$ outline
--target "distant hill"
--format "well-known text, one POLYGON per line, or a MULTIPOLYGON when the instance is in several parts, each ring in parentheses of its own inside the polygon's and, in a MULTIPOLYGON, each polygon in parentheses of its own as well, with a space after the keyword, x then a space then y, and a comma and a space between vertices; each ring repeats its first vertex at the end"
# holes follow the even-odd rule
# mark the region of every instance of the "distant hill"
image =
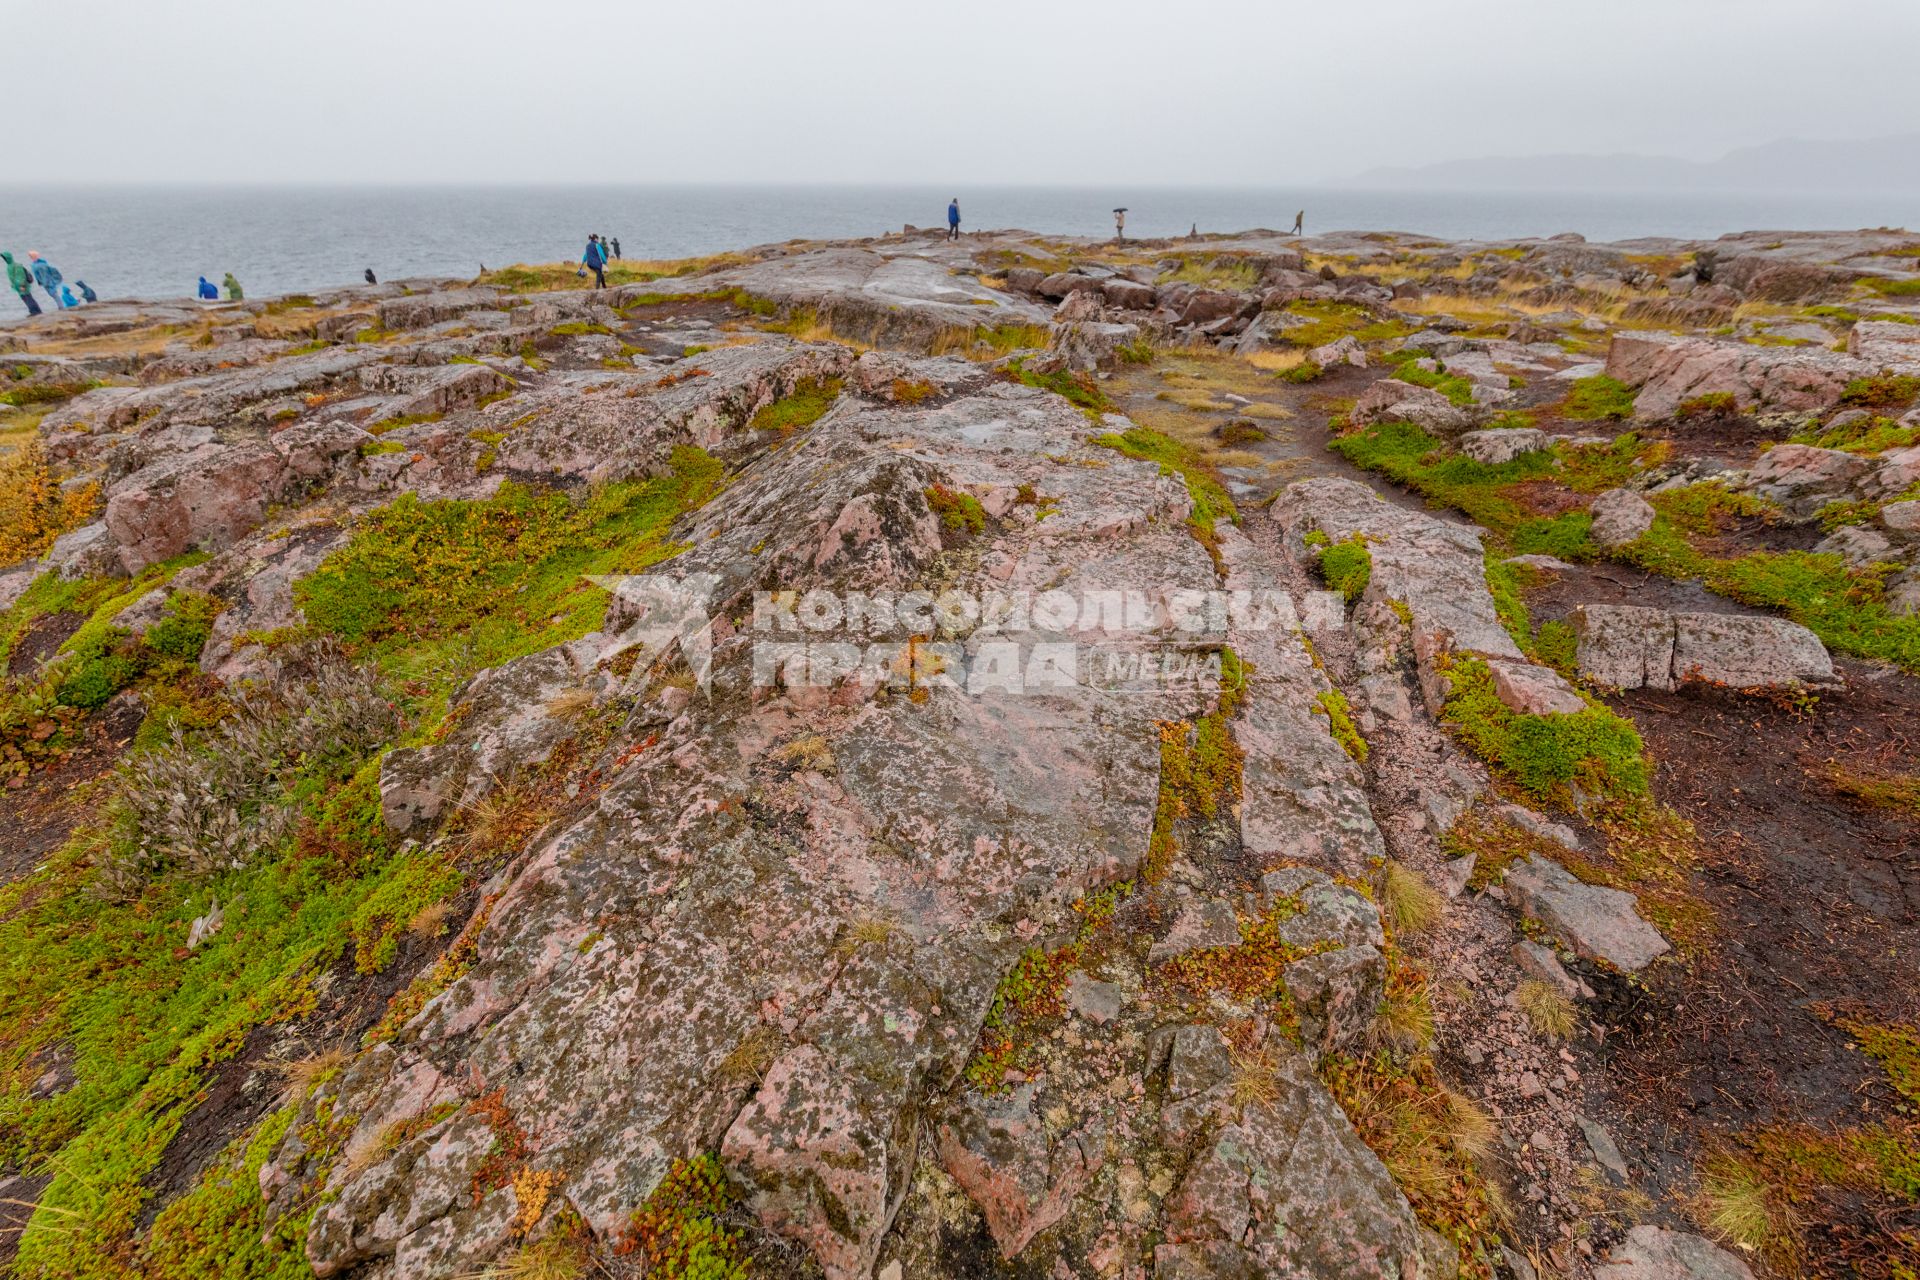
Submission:
POLYGON ((1375 189, 1472 189, 1539 190, 1675 189, 1788 192, 1920 192, 1920 137, 1919 133, 1872 139, 1827 141, 1788 139, 1733 151, 1717 160, 1703 162, 1670 157, 1625 154, 1595 155, 1570 154, 1466 159, 1419 166, 1372 168, 1342 185, 1375 189))

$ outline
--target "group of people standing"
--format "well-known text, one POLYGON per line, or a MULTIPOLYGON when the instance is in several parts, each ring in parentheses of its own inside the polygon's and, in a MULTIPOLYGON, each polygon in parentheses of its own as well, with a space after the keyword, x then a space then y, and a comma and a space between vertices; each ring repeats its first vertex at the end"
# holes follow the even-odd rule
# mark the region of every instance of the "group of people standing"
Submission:
POLYGON ((220 289, 225 288, 227 300, 236 302, 244 299, 244 291, 232 272, 227 272, 220 286, 215 286, 204 276, 199 277, 197 287, 197 297, 203 301, 218 301, 220 297, 220 289))
POLYGON ((83 281, 76 280, 72 286, 67 285, 60 270, 36 251, 28 251, 25 263, 17 262, 11 252, 0 252, 0 260, 4 260, 9 285, 25 305, 30 316, 42 314, 42 309, 32 291, 37 286, 45 292, 57 308, 66 309, 97 301, 97 294, 83 281), (75 297, 73 288, 79 289, 80 297, 75 297))
POLYGON ((590 233, 585 251, 581 260, 581 269, 575 274, 584 275, 590 270, 595 278, 595 289, 605 288, 605 268, 609 261, 621 258, 620 244, 617 238, 610 239, 597 233, 590 233))

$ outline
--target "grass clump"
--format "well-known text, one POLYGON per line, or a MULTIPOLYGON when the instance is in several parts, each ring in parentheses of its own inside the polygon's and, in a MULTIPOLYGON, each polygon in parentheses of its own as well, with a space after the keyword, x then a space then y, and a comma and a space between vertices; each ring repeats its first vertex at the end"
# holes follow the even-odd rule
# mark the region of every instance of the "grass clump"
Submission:
POLYGON ((1522 981, 1515 994, 1516 1003, 1534 1029, 1550 1041, 1557 1042, 1570 1036, 1577 1025, 1577 1014, 1572 1002, 1555 987, 1536 978, 1522 981))
POLYGON ((984 509, 976 498, 964 491, 937 484, 923 491, 930 508, 938 518, 944 531, 954 534, 977 534, 984 531, 987 521, 984 509))
POLYGON ((1863 773, 1835 764, 1828 766, 1825 775, 1835 790, 1870 806, 1904 813, 1915 818, 1920 818, 1920 774, 1863 773))
POLYGON ((1416 934, 1426 932, 1436 925, 1445 914, 1446 901, 1443 895, 1417 871, 1403 863, 1390 859, 1382 864, 1380 875, 1380 897, 1384 914, 1396 934, 1416 934))
POLYGON ((1439 391, 1452 404, 1463 408, 1474 404, 1474 386, 1467 378, 1447 373, 1443 364, 1434 370, 1422 369, 1411 360, 1397 366, 1394 376, 1401 381, 1439 391))
POLYGON ((789 433, 811 425, 825 415, 837 401, 843 386, 842 380, 837 378, 821 379, 808 378, 800 381, 790 393, 756 411, 748 425, 752 430, 768 430, 789 433))
POLYGON ((1030 387, 1051 392, 1061 396, 1095 419, 1112 408, 1110 400, 1091 378, 1064 368, 1048 373, 1041 373, 1028 368, 1023 357, 1009 365, 1007 372, 1013 380, 1030 387))
POLYGON ((1575 420, 1625 420, 1632 416, 1636 392, 1605 373, 1575 380, 1561 408, 1563 417, 1575 420))
POLYGON ((658 478, 607 485, 578 498, 510 483, 484 501, 421 501, 411 493, 361 519, 351 540, 294 588, 310 630, 337 638, 353 652, 369 654, 408 679, 432 676, 443 686, 474 670, 575 638, 601 625, 608 597, 586 575, 635 573, 679 552, 667 536, 674 520, 715 494, 723 476, 722 464, 695 447, 679 446, 673 451, 671 472, 658 478))
POLYGON ((1733 415, 1737 410, 1737 400, 1732 392, 1721 391, 1705 393, 1682 400, 1675 409, 1674 417, 1680 422, 1689 422, 1733 415))
POLYGON ((1352 759, 1364 765, 1369 755, 1369 746, 1352 718, 1350 705, 1344 694, 1339 689, 1330 689, 1317 694, 1314 710, 1328 719, 1330 733, 1352 759))
POLYGON ((1161 283, 1187 283, 1206 288, 1233 291, 1248 291, 1259 285, 1261 271, 1257 263, 1225 255, 1204 257, 1194 256, 1180 258, 1176 266, 1162 274, 1161 283))

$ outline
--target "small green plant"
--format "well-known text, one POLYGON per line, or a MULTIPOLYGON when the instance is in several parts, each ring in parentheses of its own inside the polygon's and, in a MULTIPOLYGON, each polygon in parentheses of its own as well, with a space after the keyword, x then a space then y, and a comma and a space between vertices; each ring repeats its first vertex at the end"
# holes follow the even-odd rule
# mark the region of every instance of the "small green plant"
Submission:
POLYGON ((1875 409, 1900 408, 1910 404, 1920 392, 1920 377, 1908 375, 1878 374, 1851 380, 1841 392, 1840 403, 1847 406, 1875 409))
POLYGON ((1324 690, 1316 696, 1315 711, 1327 718, 1331 735, 1356 762, 1365 764, 1369 754, 1369 746, 1351 716, 1349 702, 1339 689, 1324 690))
POLYGON ((1321 548, 1316 562, 1319 574, 1330 590, 1338 591, 1349 604, 1362 597, 1371 581, 1372 558, 1364 536, 1356 534, 1337 542, 1332 542, 1321 548))
POLYGON ((1632 416, 1636 392, 1605 373, 1575 380, 1562 407, 1563 416, 1575 420, 1624 420, 1632 416))
POLYGON ((1642 739, 1631 723, 1600 704, 1572 714, 1530 715, 1512 711, 1497 695, 1491 670, 1478 658, 1455 658, 1445 668, 1450 689, 1443 707, 1443 719, 1482 758, 1502 767, 1524 789, 1539 798, 1564 797, 1567 788, 1576 787, 1590 795, 1619 800, 1643 799, 1649 791, 1650 773, 1642 739))
POLYGON ((985 530, 987 519, 985 512, 978 500, 964 491, 937 484, 924 491, 929 506, 938 518, 944 531, 954 534, 977 534, 985 530))
POLYGON ((645 1262, 648 1275, 667 1280, 747 1280, 752 1271, 738 1232, 722 1224, 738 1198, 717 1156, 706 1153, 689 1160, 675 1160, 668 1173, 632 1217, 628 1233, 619 1246, 619 1252, 639 1255, 645 1262))
POLYGON ((841 378, 819 379, 807 378, 797 384, 789 394, 759 409, 748 424, 751 429, 787 433, 809 426, 825 415, 838 400, 843 386, 841 378))

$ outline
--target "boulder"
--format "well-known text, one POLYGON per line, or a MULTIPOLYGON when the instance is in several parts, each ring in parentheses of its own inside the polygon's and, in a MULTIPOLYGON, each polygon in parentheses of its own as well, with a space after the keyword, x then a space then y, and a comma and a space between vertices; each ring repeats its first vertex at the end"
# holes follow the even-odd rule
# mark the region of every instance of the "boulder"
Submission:
POLYGON ((1889 558, 1893 548, 1892 541, 1884 534, 1867 526, 1848 525, 1838 528, 1814 546, 1815 553, 1840 555, 1850 566, 1860 568, 1889 558))
POLYGON ((1861 320, 1852 327, 1847 338, 1847 353, 1861 360, 1888 365, 1901 364, 1920 364, 1920 325, 1883 321, 1861 320))
POLYGON ((1671 949, 1666 940, 1637 913, 1635 896, 1625 891, 1582 882, 1553 860, 1533 855, 1517 860, 1507 871, 1505 884, 1509 897, 1520 910, 1562 935, 1580 956, 1605 963, 1624 973, 1635 973, 1671 949))
POLYGON ((1102 289, 1102 281, 1092 276, 1073 272, 1058 272, 1044 277, 1034 287, 1033 292, 1040 297, 1055 301, 1066 298, 1069 294, 1078 291, 1093 291, 1097 293, 1102 289))
POLYGON ((1459 437, 1458 448, 1463 454, 1487 465, 1497 465, 1511 461, 1528 453, 1542 451, 1550 447, 1546 434, 1535 428, 1505 428, 1470 431, 1459 437))
POLYGON ((1648 532, 1655 521, 1656 511, 1641 495, 1623 488, 1612 488, 1594 497, 1589 509, 1593 520, 1588 536, 1597 544, 1606 548, 1613 548, 1633 542, 1648 532))
POLYGON ((1151 285, 1116 276, 1100 282, 1100 291, 1107 305, 1115 308, 1129 310, 1151 310, 1155 304, 1155 290, 1151 285))
POLYGON ((1810 515, 1827 501, 1858 488, 1875 466, 1871 460, 1855 453, 1787 442, 1768 449, 1749 471, 1743 486, 1755 495, 1777 503, 1795 515, 1810 515))
POLYGON ((1638 391, 1633 414, 1641 421, 1669 418, 1683 402, 1707 394, 1730 393, 1741 412, 1818 413, 1835 407, 1849 380, 1879 370, 1865 361, 1816 348, 1754 346, 1746 343, 1648 332, 1620 332, 1614 336, 1606 367, 1606 373, 1638 391))
POLYGON ((1385 421, 1407 421, 1435 434, 1449 435, 1466 430, 1473 425, 1474 416, 1471 411, 1455 405, 1441 393, 1433 389, 1388 378, 1375 382, 1357 400, 1347 419, 1356 426, 1385 421))
POLYGON ((1753 1272, 1739 1257, 1700 1236, 1649 1225, 1637 1226, 1611 1251, 1606 1261, 1592 1268, 1595 1280, 1753 1280, 1753 1272))
POLYGON ((1324 369, 1343 365, 1361 368, 1367 367, 1368 361, 1364 348, 1352 335, 1346 335, 1331 343, 1311 349, 1308 353, 1308 360, 1324 369))
POLYGON ((1920 500, 1910 499, 1887 504, 1880 510, 1879 519, 1883 527, 1897 535, 1920 535, 1920 500))
POLYGON ((1587 605, 1576 609, 1570 620, 1578 637, 1576 659, 1581 670, 1596 680, 1623 689, 1643 687, 1670 690, 1690 681, 1705 681, 1743 689, 1804 686, 1833 683, 1835 677, 1829 654, 1818 638, 1804 626, 1781 618, 1757 615, 1670 612, 1637 606, 1587 605))
MULTIPOLYGON (((1050 350, 1060 354, 1069 370, 1086 371, 1112 367, 1121 361, 1120 350, 1138 342, 1142 333, 1137 325, 1089 320, 1055 324, 1051 327, 1050 350)), ((1092 296, 1086 293, 1075 293, 1075 299, 1092 296)))
POLYGON ((1517 713, 1527 715, 1573 714, 1587 709, 1588 705, 1565 679, 1551 668, 1524 662, 1490 661, 1488 665, 1493 677, 1496 693, 1501 702, 1517 713))

